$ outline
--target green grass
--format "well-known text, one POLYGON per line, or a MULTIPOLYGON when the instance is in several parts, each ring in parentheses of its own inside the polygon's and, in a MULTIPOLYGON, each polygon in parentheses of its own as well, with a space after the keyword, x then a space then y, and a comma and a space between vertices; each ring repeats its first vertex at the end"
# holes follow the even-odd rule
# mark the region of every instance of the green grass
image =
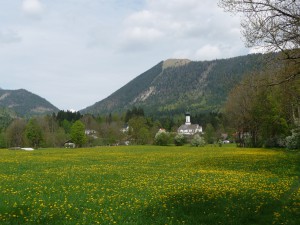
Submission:
POLYGON ((300 191, 299 187, 300 163, 299 153, 277 150, 255 149, 241 149, 230 146, 220 148, 211 146, 204 148, 178 147, 136 146, 105 147, 86 149, 48 149, 29 152, 22 151, 0 150, 0 224, 141 224, 145 225, 150 224, 226 224, 230 225, 251 224, 280 224, 293 225, 300 224, 300 191))

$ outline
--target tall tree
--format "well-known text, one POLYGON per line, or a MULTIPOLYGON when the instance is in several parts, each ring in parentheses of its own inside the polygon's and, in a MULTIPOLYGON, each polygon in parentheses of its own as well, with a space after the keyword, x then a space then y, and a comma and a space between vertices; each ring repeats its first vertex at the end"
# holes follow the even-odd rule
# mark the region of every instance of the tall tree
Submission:
POLYGON ((138 108, 134 106, 133 107, 130 111, 130 109, 127 110, 125 117, 125 122, 127 123, 131 118, 136 117, 144 117, 145 113, 144 115, 144 111, 143 108, 139 107, 138 108))
POLYGON ((85 115, 83 115, 81 119, 81 120, 85 126, 86 129, 93 130, 97 130, 99 129, 99 125, 94 117, 94 116, 87 114, 85 115))
POLYGON ((83 116, 79 113, 81 112, 74 112, 67 110, 69 111, 64 111, 62 110, 57 113, 56 118, 59 122, 60 123, 65 120, 70 121, 68 122, 73 122, 80 119, 83 116))
POLYGON ((212 124, 208 123, 206 126, 204 136, 206 143, 211 144, 213 144, 216 140, 216 133, 214 127, 213 128, 212 124))
POLYGON ((12 122, 13 118, 14 116, 15 118, 14 112, 9 111, 9 110, 4 108, 0 108, 0 131, 2 131, 7 128, 10 123, 12 122))
POLYGON ((114 121, 110 124, 106 123, 106 122, 101 124, 99 128, 99 132, 98 134, 100 138, 98 139, 97 139, 96 143, 102 145, 112 145, 116 144, 120 141, 122 141, 124 134, 125 133, 121 132, 121 128, 122 126, 120 121, 114 121))
POLYGON ((26 122, 22 119, 15 119, 8 127, 6 130, 6 138, 8 143, 8 147, 22 147, 24 144, 24 134, 26 126, 26 122))
POLYGON ((25 132, 27 140, 28 140, 31 147, 38 148, 40 145, 43 139, 43 133, 41 128, 36 118, 31 118, 26 126, 26 128, 25 132))
MULTIPOLYGON (((253 137, 252 142, 256 142, 259 123, 256 119, 253 118, 252 110, 254 102, 257 97, 257 87, 242 84, 236 86, 230 93, 227 101, 225 107, 225 113, 230 123, 235 129, 237 133, 237 137, 236 141, 242 146, 246 145, 245 144, 245 134, 251 132, 251 136, 253 137)), ((253 76, 250 76, 246 79, 251 79, 244 82, 251 82, 252 84, 253 76)))
POLYGON ((72 125, 71 130, 71 137, 72 141, 76 144, 76 146, 82 147, 86 142, 85 127, 83 123, 79 120, 78 120, 72 125))
POLYGON ((128 122, 129 126, 129 135, 130 135, 132 140, 137 144, 146 144, 150 142, 150 135, 149 126, 147 125, 147 121, 144 117, 138 116, 139 117, 135 117, 131 118, 128 122))
POLYGON ((260 79, 264 76, 268 76, 268 74, 259 75, 251 74, 245 78, 243 82, 235 87, 229 95, 225 108, 226 114, 232 126, 236 129, 240 143, 246 145, 256 147, 264 145, 271 147, 279 146, 282 144, 282 140, 288 133, 288 129, 292 124, 291 114, 287 114, 283 105, 287 104, 284 95, 285 90, 282 85, 269 87, 259 85, 260 79))
POLYGON ((38 118, 38 122, 43 131, 44 140, 43 143, 45 147, 58 147, 63 146, 64 142, 68 139, 67 134, 66 136, 65 131, 61 126, 60 128, 58 122, 55 118, 55 115, 49 116, 50 115, 46 115, 46 116, 38 118))

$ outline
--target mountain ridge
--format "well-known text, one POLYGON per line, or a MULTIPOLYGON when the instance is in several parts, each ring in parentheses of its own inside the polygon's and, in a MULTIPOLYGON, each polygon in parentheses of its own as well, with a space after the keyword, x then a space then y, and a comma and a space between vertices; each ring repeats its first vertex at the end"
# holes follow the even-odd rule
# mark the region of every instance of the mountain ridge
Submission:
POLYGON ((42 115, 49 114, 53 112, 57 112, 60 110, 44 98, 41 97, 31 92, 24 89, 9 90, 1 89, 0 90, 0 107, 2 108, 6 108, 15 112, 19 116, 24 117, 28 116, 29 117, 35 115, 42 115))
POLYGON ((242 78, 245 74, 256 70, 260 70, 263 66, 263 54, 251 54, 246 56, 240 56, 227 59, 220 59, 208 61, 193 61, 186 59, 168 59, 160 62, 148 70, 138 76, 129 82, 106 98, 80 111, 83 113, 97 114, 120 113, 135 106, 141 107, 149 114, 161 114, 163 115, 181 113, 187 109, 192 112, 219 111, 226 100, 229 92, 242 78))
MULTIPOLYGON (((123 113, 135 106, 143 108, 146 114, 151 115, 168 115, 181 114, 187 109, 192 113, 198 113, 216 111, 220 111, 227 98, 230 91, 236 84, 240 82, 244 75, 251 72, 262 69, 264 56, 263 54, 251 54, 244 56, 239 56, 227 59, 219 59, 208 61, 194 61, 187 59, 169 59, 161 61, 146 71, 142 73, 107 97, 81 110, 80 113, 87 113, 97 115, 106 115, 110 113, 123 113)), ((15 112, 18 116, 27 117, 48 114, 59 111, 59 109, 43 98, 24 89, 11 90, 7 90, 0 88, 0 108, 6 108, 15 112)))

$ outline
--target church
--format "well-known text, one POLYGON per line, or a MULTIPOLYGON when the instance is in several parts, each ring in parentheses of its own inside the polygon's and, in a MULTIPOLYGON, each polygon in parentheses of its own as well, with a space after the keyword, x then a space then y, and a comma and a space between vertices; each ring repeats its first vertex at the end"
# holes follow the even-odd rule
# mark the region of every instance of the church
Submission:
POLYGON ((190 118, 190 113, 188 112, 186 112, 185 117, 186 117, 186 121, 185 124, 182 125, 178 128, 177 133, 187 135, 193 135, 197 133, 201 133, 203 132, 202 130, 202 126, 201 126, 198 124, 192 124, 190 118))

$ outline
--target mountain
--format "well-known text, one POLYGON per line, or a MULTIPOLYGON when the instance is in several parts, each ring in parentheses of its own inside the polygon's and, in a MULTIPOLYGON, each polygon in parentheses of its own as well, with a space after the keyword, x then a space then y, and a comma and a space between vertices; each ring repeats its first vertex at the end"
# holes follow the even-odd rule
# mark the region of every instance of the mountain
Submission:
POLYGON ((253 54, 249 55, 232 58, 208 61, 191 61, 187 59, 170 59, 159 63, 134 79, 105 99, 80 111, 83 113, 100 114, 117 113, 123 112, 135 106, 141 106, 147 114, 158 115, 166 115, 182 113, 186 110, 199 113, 202 112, 216 111, 220 110, 227 98, 229 92, 242 78, 246 74, 253 71, 261 69, 263 65, 262 60, 263 54, 253 54))
POLYGON ((0 89, 0 108, 10 109, 8 110, 13 111, 19 116, 23 116, 22 117, 26 116, 41 115, 47 114, 58 111, 58 109, 46 100, 43 98, 26 90, 22 89, 16 90, 6 90, 0 89))

